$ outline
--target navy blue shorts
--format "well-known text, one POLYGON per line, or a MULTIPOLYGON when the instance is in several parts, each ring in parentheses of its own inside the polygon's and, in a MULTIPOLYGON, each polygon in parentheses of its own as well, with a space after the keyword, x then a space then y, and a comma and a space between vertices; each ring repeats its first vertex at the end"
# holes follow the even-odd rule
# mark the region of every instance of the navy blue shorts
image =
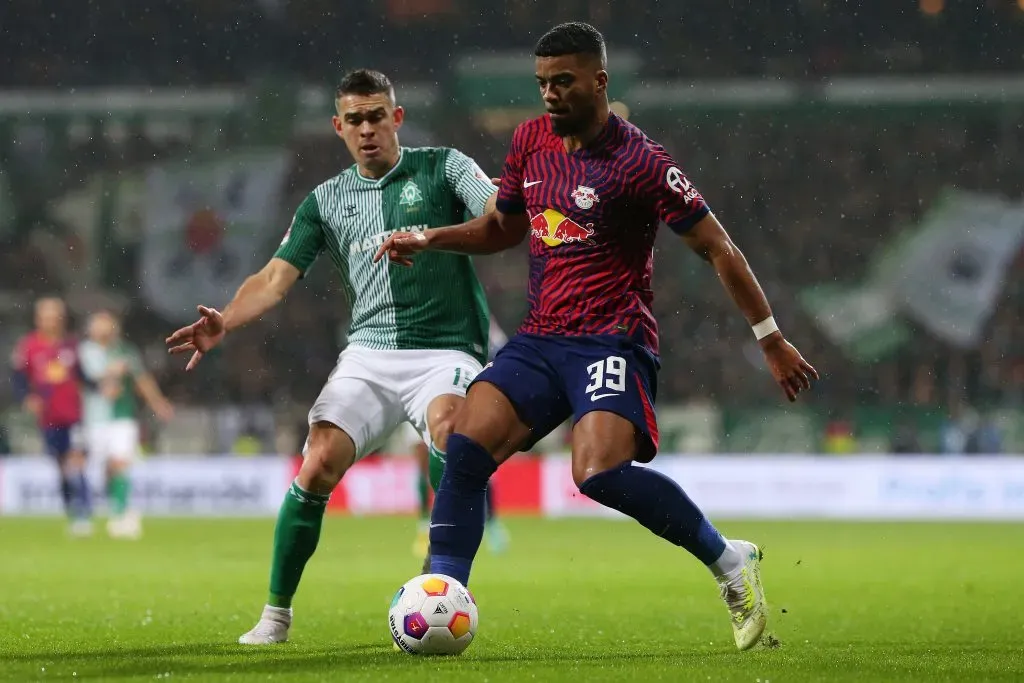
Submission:
POLYGON ((48 454, 58 460, 62 460, 70 451, 82 448, 79 437, 80 429, 78 425, 71 426, 49 427, 42 429, 43 441, 48 454))
POLYGON ((657 386, 658 359, 647 350, 626 338, 611 336, 545 336, 529 334, 514 335, 474 380, 492 383, 509 399, 521 419, 532 431, 530 442, 521 448, 526 451, 571 416, 574 424, 591 411, 609 411, 630 420, 644 438, 636 458, 639 462, 649 462, 658 450, 658 431, 654 406, 657 386))

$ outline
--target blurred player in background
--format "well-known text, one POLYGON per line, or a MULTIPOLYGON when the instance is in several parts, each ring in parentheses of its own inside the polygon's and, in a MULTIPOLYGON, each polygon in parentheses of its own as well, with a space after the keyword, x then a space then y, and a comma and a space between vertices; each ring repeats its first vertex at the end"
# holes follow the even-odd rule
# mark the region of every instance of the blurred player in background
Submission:
POLYGON ((141 534, 141 520, 139 514, 129 509, 130 491, 130 468, 139 453, 140 435, 136 394, 140 395, 159 420, 168 421, 173 417, 173 408, 161 391, 152 375, 145 371, 139 351, 121 338, 120 321, 111 311, 102 310, 94 313, 88 321, 87 338, 78 348, 82 371, 88 383, 84 398, 84 429, 90 457, 104 465, 110 516, 107 525, 108 535, 117 538, 138 538, 141 534))
POLYGON ((724 286, 751 325, 773 376, 792 401, 817 373, 779 333, 766 298, 746 261, 697 191, 666 151, 637 128, 609 111, 605 47, 602 35, 590 25, 575 22, 554 27, 536 44, 536 77, 547 114, 517 127, 502 174, 496 212, 451 228, 391 236, 376 254, 411 266, 410 256, 424 250, 482 255, 508 249, 530 236, 529 313, 522 327, 472 385, 449 440, 446 466, 435 501, 430 526, 431 570, 466 582, 483 533, 486 482, 501 463, 572 416, 572 474, 579 491, 598 502, 632 517, 654 533, 687 550, 707 566, 717 580, 728 609, 737 647, 743 651, 757 643, 766 625, 767 613, 760 576, 761 550, 751 542, 725 539, 674 481, 653 469, 633 465, 651 461, 657 453, 658 435, 654 406, 659 366, 657 325, 652 313, 651 271, 656 230, 663 221, 715 269, 724 286))
POLYGON ((397 134, 405 114, 386 75, 362 69, 346 74, 336 93, 334 127, 357 163, 316 188, 300 205, 277 253, 263 270, 247 279, 223 313, 201 305, 201 319, 167 338, 172 353, 192 353, 189 370, 229 332, 252 321, 277 304, 324 251, 341 275, 351 317, 347 346, 311 410, 303 464, 282 505, 276 525, 268 602, 257 625, 238 640, 243 644, 268 644, 286 641, 292 618, 292 601, 305 566, 317 546, 326 503, 343 475, 356 461, 378 449, 402 422, 410 422, 436 455, 442 458, 453 417, 486 356, 489 314, 482 289, 468 256, 434 254, 415 271, 373 263, 374 253, 387 236, 397 230, 421 230, 462 220, 467 210, 476 217, 494 209, 496 187, 471 158, 452 148, 401 148, 397 134))
MULTIPOLYGON (((423 441, 407 430, 402 430, 410 444, 419 468, 417 488, 419 503, 420 524, 417 536, 413 546, 413 554, 424 558, 424 572, 429 571, 429 540, 430 490, 436 491, 443 471, 444 461, 436 455, 431 457, 430 452, 423 441)), ((486 510, 485 537, 492 553, 499 554, 506 550, 509 542, 509 535, 505 526, 498 517, 494 499, 493 483, 488 480, 486 492, 486 510)), ((503 347, 509 339, 498 323, 492 318, 489 325, 488 361, 492 361, 498 350, 503 347)))
POLYGON ((25 409, 36 417, 47 452, 54 458, 60 468, 60 487, 65 510, 71 521, 70 531, 73 535, 84 536, 92 533, 90 494, 85 469, 85 458, 79 424, 81 417, 81 380, 76 341, 67 335, 67 311, 62 299, 54 297, 40 298, 35 304, 35 330, 24 337, 17 344, 12 359, 14 393, 25 409))

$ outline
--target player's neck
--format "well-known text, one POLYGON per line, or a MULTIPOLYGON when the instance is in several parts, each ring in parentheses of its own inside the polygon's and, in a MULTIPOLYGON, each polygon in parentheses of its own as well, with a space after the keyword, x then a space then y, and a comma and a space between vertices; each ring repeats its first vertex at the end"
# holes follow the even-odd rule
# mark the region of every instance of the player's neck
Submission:
POLYGON ((56 332, 38 331, 39 336, 45 341, 49 343, 58 343, 64 340, 64 333, 60 332, 56 332))
POLYGON ((571 153, 576 151, 585 147, 598 137, 608 122, 610 111, 608 104, 605 102, 598 106, 596 118, 587 129, 581 133, 576 135, 564 136, 562 140, 567 152, 571 153))
POLYGON ((360 165, 357 164, 357 170, 360 175, 365 178, 375 180, 381 179, 393 170, 401 157, 400 149, 396 149, 392 156, 385 159, 381 159, 380 163, 376 164, 372 167, 360 165))

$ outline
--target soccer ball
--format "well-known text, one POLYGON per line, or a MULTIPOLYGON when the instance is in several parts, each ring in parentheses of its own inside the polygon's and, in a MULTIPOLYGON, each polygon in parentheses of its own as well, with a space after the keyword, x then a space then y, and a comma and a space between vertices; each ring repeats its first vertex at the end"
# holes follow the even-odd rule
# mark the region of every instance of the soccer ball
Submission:
POLYGON ((438 574, 425 574, 411 579, 400 588, 392 599, 388 615, 389 627, 394 641, 405 653, 423 655, 454 655, 463 652, 473 640, 478 626, 478 610, 473 596, 461 583, 449 576, 438 574))

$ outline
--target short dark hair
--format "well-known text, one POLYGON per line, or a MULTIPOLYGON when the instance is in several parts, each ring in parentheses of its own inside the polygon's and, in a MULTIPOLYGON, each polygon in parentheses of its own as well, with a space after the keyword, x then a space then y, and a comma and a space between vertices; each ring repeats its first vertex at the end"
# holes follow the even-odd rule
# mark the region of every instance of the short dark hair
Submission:
POLYGON ((387 94, 393 103, 395 99, 393 85, 386 75, 378 71, 369 69, 358 69, 349 72, 344 76, 336 90, 335 99, 348 95, 357 95, 366 96, 378 94, 387 94))
POLYGON ((535 55, 541 57, 554 57, 575 54, 583 54, 598 58, 603 69, 607 63, 607 58, 605 42, 602 34, 591 25, 583 22, 568 22, 556 26, 551 29, 540 38, 535 49, 535 55))

